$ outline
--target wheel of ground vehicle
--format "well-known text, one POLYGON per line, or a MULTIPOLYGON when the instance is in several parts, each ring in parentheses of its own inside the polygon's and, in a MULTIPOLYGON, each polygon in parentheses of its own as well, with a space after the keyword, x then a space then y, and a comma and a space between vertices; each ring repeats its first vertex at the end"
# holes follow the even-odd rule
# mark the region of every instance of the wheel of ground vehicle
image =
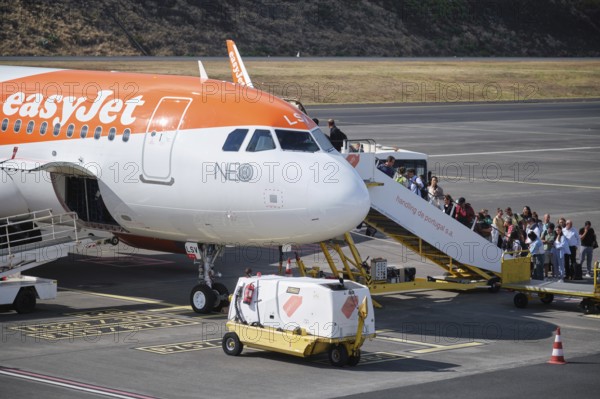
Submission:
POLYGON ((516 294, 514 298, 514 305, 518 308, 523 308, 527 307, 528 303, 528 298, 526 294, 520 292, 516 294))
POLYGON ((359 350, 357 350, 355 354, 356 355, 349 356, 348 361, 348 365, 353 367, 357 365, 360 361, 361 357, 361 351, 359 350))
POLYGON ((540 297, 541 302, 545 304, 549 304, 553 302, 554 298, 554 295, 551 293, 544 293, 546 294, 541 294, 540 297))
POLYGON ((580 306, 584 313, 587 314, 592 314, 596 312, 597 308, 595 302, 587 298, 581 301, 580 306))
POLYGON ((224 351, 227 355, 234 356, 238 356, 242 352, 243 348, 243 343, 239 339, 239 338, 235 332, 229 332, 224 335, 222 342, 222 347, 224 351))
POLYGON ((346 346, 337 344, 339 345, 332 345, 329 350, 329 359, 332 365, 337 367, 341 367, 348 363, 348 354, 346 346))
POLYGON ((229 298, 229 292, 225 285, 220 283, 213 283, 212 286, 213 291, 215 294, 215 301, 213 311, 217 312, 221 311, 223 307, 229 305, 228 296, 229 298))
POLYGON ((487 285, 488 283, 488 291, 491 293, 498 293, 501 287, 500 278, 498 277, 492 277, 492 278, 488 280, 487 285))
POLYGON ((113 236, 110 240, 110 244, 114 246, 118 245, 119 243, 119 238, 117 236, 113 236))
POLYGON ((199 313, 206 314, 212 312, 216 299, 215 293, 212 288, 205 284, 197 284, 192 290, 190 296, 190 302, 194 312, 199 313))
POLYGON ((13 307, 17 312, 21 314, 30 313, 34 311, 36 304, 36 295, 35 290, 31 287, 22 287, 19 291, 13 302, 13 307))

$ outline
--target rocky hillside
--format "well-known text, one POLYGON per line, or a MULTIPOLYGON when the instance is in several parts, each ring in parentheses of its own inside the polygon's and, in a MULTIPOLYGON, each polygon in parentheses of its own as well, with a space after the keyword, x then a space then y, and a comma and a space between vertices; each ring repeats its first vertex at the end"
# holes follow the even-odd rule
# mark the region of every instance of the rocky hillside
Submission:
POLYGON ((600 56, 600 0, 307 0, 302 2, 283 0, 102 0, 95 2, 79 0, 46 1, 42 0, 0 0, 0 55, 100 55, 225 56, 224 39, 235 39, 245 56, 293 56, 299 52, 304 56, 600 56))

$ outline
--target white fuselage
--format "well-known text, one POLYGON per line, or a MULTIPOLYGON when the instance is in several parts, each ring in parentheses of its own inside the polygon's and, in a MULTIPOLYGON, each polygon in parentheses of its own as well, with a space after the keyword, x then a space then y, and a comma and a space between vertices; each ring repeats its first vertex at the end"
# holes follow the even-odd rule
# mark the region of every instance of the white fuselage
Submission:
MULTIPOLYGON (((195 126, 187 120, 204 113, 208 119, 214 115, 216 107, 229 107, 228 111, 235 115, 237 103, 224 101, 209 108, 201 101, 199 81, 187 91, 170 92, 163 88, 139 87, 139 99, 151 110, 138 116, 131 106, 129 118, 136 121, 126 141, 123 136, 124 126, 119 126, 111 138, 111 123, 104 124, 102 136, 95 138, 92 122, 85 138, 79 136, 84 122, 77 120, 78 115, 87 116, 76 109, 67 120, 61 120, 63 127, 55 138, 52 133, 53 117, 49 117, 48 133, 34 140, 42 120, 39 112, 31 118, 15 95, 11 107, 4 107, 0 119, 8 119, 7 129, 0 131, 0 217, 51 207, 56 213, 65 208, 65 178, 72 175, 83 176, 97 180, 100 194, 109 213, 119 226, 131 235, 183 242, 188 241, 225 244, 304 243, 321 241, 348 231, 362 221, 370 206, 367 189, 358 174, 338 152, 321 147, 315 152, 283 150, 274 130, 283 129, 305 133, 318 130, 305 116, 299 116, 294 108, 272 97, 264 105, 252 105, 259 113, 262 106, 266 112, 276 113, 276 124, 265 124, 213 121, 207 126, 195 126), (174 98, 185 103, 174 122, 168 120, 162 132, 156 113, 161 103, 174 98), (275 148, 263 151, 247 151, 248 145, 256 129, 270 131, 275 148), (249 130, 237 151, 223 151, 224 145, 230 133, 237 129, 249 130), (33 132, 25 131, 29 119, 35 120, 33 132), (73 123, 74 127, 71 137, 66 136, 66 126, 73 123), (22 120, 19 133, 14 131, 17 118, 22 120)), ((12 93, 3 93, 2 99, 5 104, 12 93)), ((125 120, 126 101, 119 115, 125 120)), ((116 115, 114 110, 105 115, 116 115)))

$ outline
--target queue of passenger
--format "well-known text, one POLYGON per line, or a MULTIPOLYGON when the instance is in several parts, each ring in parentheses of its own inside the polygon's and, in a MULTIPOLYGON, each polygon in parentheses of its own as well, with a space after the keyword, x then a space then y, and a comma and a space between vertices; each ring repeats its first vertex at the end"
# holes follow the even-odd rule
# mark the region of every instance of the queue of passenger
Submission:
POLYGON ((598 247, 596 235, 590 221, 586 221, 583 227, 577 233, 570 220, 560 217, 557 225, 551 222, 550 214, 544 214, 543 221, 539 219, 538 214, 528 206, 524 206, 521 214, 512 212, 511 207, 497 208, 493 220, 486 208, 475 214, 472 205, 462 197, 455 202, 450 194, 445 194, 436 176, 432 176, 428 183, 423 175, 417 176, 415 169, 406 169, 400 166, 397 170, 393 169, 395 159, 391 155, 378 168, 408 189, 490 241, 503 250, 506 256, 532 256, 532 278, 539 280, 551 277, 558 281, 582 279, 582 266, 586 267, 586 277, 591 277, 593 250, 598 247), (577 251, 581 253, 580 262, 577 262, 577 251))

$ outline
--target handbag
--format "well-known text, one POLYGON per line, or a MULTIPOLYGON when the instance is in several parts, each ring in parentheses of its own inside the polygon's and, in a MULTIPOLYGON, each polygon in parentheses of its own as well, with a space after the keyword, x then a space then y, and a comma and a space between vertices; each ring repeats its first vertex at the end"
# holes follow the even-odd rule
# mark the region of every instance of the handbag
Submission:
POLYGON ((592 248, 595 249, 599 248, 598 247, 598 243, 597 240, 594 240, 592 244, 592 248))

